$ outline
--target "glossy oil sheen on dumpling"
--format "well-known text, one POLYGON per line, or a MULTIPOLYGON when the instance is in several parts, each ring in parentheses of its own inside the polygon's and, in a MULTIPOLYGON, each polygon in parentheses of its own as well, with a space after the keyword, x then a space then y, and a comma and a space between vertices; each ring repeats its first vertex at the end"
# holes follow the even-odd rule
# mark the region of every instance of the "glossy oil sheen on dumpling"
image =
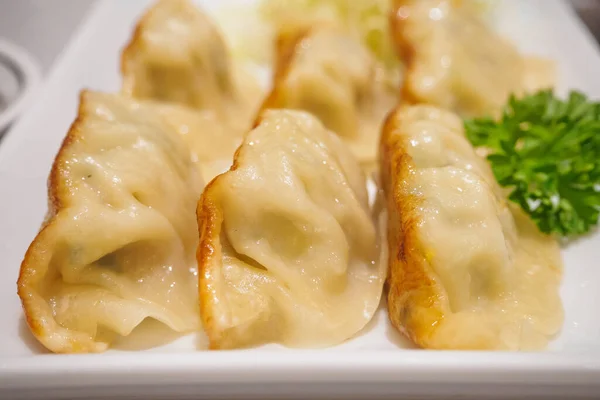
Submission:
POLYGON ((281 35, 278 40, 277 53, 277 62, 273 90, 263 104, 262 109, 277 108, 297 109, 307 111, 318 117, 326 127, 342 137, 362 163, 375 161, 380 129, 385 116, 390 110, 395 102, 394 96, 387 92, 383 83, 376 77, 376 63, 368 49, 352 36, 344 31, 331 26, 315 26, 307 30, 292 34, 281 35))
POLYGON ((454 114, 429 106, 399 108, 387 121, 382 138, 382 173, 388 206, 389 282, 388 309, 393 325, 422 347, 440 349, 503 349, 518 350, 541 349, 560 330, 563 314, 558 291, 562 273, 562 264, 558 246, 554 239, 539 232, 533 222, 516 207, 506 201, 486 161, 478 157, 464 135, 461 120, 454 114))
POLYGON ((126 336, 146 318, 155 318, 179 333, 199 329, 195 252, 198 242, 195 208, 203 185, 198 172, 183 141, 178 134, 156 114, 154 109, 117 95, 85 92, 81 95, 79 114, 66 137, 52 167, 49 182, 49 211, 43 227, 28 249, 21 267, 18 290, 30 329, 41 343, 53 352, 93 352, 105 350, 115 334, 126 336))
POLYGON ((225 43, 217 28, 208 17, 188 0, 159 0, 141 19, 131 40, 122 54, 123 92, 134 98, 165 103, 160 112, 183 133, 201 165, 205 177, 211 179, 217 174, 212 171, 223 172, 229 167, 233 153, 241 141, 243 135, 250 127, 262 96, 257 81, 232 61, 225 43), (223 168, 224 160, 228 161, 223 168))
POLYGON ((431 104, 452 110, 462 115, 476 116, 495 112, 504 105, 510 94, 550 87, 554 82, 554 66, 550 61, 523 57, 514 46, 496 33, 469 7, 452 7, 452 2, 445 0, 396 0, 392 18, 394 39, 407 68, 403 93, 404 101, 431 104))
POLYGON ((351 337, 364 327, 378 307, 385 275, 385 263, 379 261, 378 236, 369 211, 365 178, 359 165, 337 136, 325 129, 319 121, 308 113, 284 110, 272 110, 264 113, 257 127, 247 135, 237 154, 231 170, 219 176, 207 186, 198 205, 198 223, 201 235, 198 257, 200 281, 201 315, 212 348, 236 348, 272 342, 292 347, 320 347, 338 344, 351 337))
POLYGON ((172 103, 145 101, 146 105, 153 107, 156 113, 162 117, 170 126, 178 132, 190 151, 193 162, 199 166, 205 182, 209 182, 217 175, 225 171, 230 167, 233 154, 241 142, 241 129, 232 131, 229 125, 216 118, 213 110, 199 110, 172 103))
POLYGON ((188 0, 160 0, 143 16, 136 28, 133 38, 123 53, 122 64, 125 93, 137 98, 148 98, 188 105, 195 108, 222 107, 217 102, 227 101, 223 97, 230 96, 234 85, 230 71, 230 62, 224 42, 216 26, 188 0))
POLYGON ((122 55, 123 91, 134 98, 157 100, 185 105, 199 109, 211 109, 221 117, 235 116, 248 119, 255 111, 254 107, 261 96, 257 96, 258 85, 251 77, 239 71, 232 61, 220 32, 210 19, 189 0, 159 0, 141 19, 131 40, 122 55))

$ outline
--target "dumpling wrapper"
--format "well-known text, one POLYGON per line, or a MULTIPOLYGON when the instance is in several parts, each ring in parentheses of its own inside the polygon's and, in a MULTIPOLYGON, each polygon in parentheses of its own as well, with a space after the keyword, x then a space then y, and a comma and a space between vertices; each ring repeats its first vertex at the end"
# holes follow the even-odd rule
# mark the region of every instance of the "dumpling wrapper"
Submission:
POLYGON ((365 178, 359 165, 337 136, 325 129, 316 118, 304 111, 272 110, 264 113, 256 128, 247 135, 237 152, 232 168, 212 181, 204 192, 197 209, 201 238, 198 252, 200 304, 202 320, 212 348, 236 348, 276 342, 291 347, 324 347, 338 344, 350 338, 363 328, 372 317, 379 304, 386 271, 375 225, 369 210, 365 178))
POLYGON ((221 111, 234 96, 234 83, 231 76, 230 61, 225 44, 217 28, 212 21, 188 0, 160 0, 147 11, 137 25, 133 37, 122 54, 123 92, 133 97, 158 100, 187 105, 193 108, 202 109, 211 108, 221 111))
POLYGON ((341 137, 361 163, 366 164, 375 163, 380 130, 386 115, 392 108, 396 99, 376 73, 376 62, 369 50, 353 36, 333 26, 323 25, 293 33, 279 35, 277 46, 277 60, 275 70, 273 89, 263 104, 261 109, 285 108, 307 111, 318 117, 327 128, 341 137))
POLYGON ((522 56, 512 44, 488 27, 479 14, 469 7, 453 7, 449 0, 395 0, 392 18, 392 30, 395 43, 406 66, 405 80, 402 94, 404 102, 429 104, 451 110, 463 116, 477 116, 493 114, 501 110, 511 93, 519 94, 553 86, 556 78, 554 62, 539 58, 522 56))
POLYGON ((177 132, 159 116, 154 108, 117 95, 91 92, 82 92, 78 116, 71 127, 56 157, 49 178, 49 210, 42 228, 28 249, 21 267, 18 288, 29 327, 37 339, 51 351, 60 353, 104 351, 118 335, 126 336, 146 318, 156 319, 178 332, 190 332, 199 329, 199 319, 195 254, 198 238, 194 211, 203 186, 199 173, 184 142, 177 132))
POLYGON ((388 312, 393 325, 421 347, 436 349, 542 350, 562 326, 563 313, 559 292, 562 270, 562 263, 558 244, 554 239, 540 232, 532 221, 515 205, 506 201, 486 161, 478 156, 464 135, 462 121, 455 114, 430 106, 402 107, 390 116, 384 128, 381 147, 383 184, 388 206, 389 279, 388 312))
POLYGON ((228 170, 231 165, 232 157, 242 140, 241 129, 233 130, 219 119, 212 110, 197 110, 189 107, 176 104, 150 101, 144 101, 145 104, 153 106, 157 114, 161 116, 168 124, 180 134, 187 146, 193 161, 198 164, 204 181, 209 182, 217 175, 228 170))
POLYGON ((195 132, 187 137, 192 151, 201 164, 204 177, 208 181, 217 174, 228 169, 234 152, 241 142, 243 134, 250 128, 257 108, 262 98, 262 90, 253 76, 233 62, 221 34, 209 17, 188 0, 160 0, 147 11, 138 23, 134 35, 122 54, 123 93, 134 98, 165 103, 160 112, 182 133, 195 132), (208 137, 211 141, 197 140, 208 137))

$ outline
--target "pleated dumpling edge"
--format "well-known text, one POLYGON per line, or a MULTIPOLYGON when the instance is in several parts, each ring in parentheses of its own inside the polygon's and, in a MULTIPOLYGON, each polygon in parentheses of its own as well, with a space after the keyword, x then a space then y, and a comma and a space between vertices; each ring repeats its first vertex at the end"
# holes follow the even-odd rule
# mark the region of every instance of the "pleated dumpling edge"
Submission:
POLYGON ((84 91, 81 95, 78 117, 71 127, 54 161, 49 180, 49 210, 43 226, 29 248, 21 266, 18 289, 29 327, 38 340, 51 351, 60 353, 105 351, 116 337, 127 335, 146 318, 151 317, 182 333, 199 329, 195 253, 198 240, 194 209, 203 187, 202 180, 185 144, 176 132, 155 113, 153 108, 118 95, 84 91))
POLYGON ((256 128, 248 134, 236 154, 234 165, 230 170, 214 179, 207 187, 198 205, 198 221, 201 237, 198 251, 199 285, 203 325, 209 337, 211 348, 236 348, 276 342, 291 347, 324 347, 339 344, 355 335, 368 323, 379 306, 386 270, 385 263, 380 257, 380 239, 368 205, 366 181, 359 164, 336 135, 326 130, 316 118, 305 112, 284 110, 269 110, 264 112, 256 128))

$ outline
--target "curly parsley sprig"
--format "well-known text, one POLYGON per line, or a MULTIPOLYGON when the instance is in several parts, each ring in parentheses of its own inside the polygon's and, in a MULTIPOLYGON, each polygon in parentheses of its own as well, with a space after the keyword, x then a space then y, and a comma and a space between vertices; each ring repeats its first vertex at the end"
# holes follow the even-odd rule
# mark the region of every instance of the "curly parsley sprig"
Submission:
POLYGON ((573 90, 565 101, 557 98, 550 89, 520 98, 511 96, 500 119, 480 118, 465 121, 466 135, 475 147, 486 147, 489 152, 488 159, 500 185, 511 188, 509 198, 529 214, 543 232, 568 237, 584 234, 597 225, 600 207, 600 103, 591 101, 583 94, 573 90))

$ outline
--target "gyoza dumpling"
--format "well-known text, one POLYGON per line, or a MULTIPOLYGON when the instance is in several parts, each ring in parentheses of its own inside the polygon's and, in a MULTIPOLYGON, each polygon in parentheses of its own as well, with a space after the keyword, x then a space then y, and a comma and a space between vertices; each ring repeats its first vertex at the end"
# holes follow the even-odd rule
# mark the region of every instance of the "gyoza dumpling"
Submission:
POLYGON ((122 56, 123 92, 138 99, 150 99, 186 105, 193 108, 214 110, 221 118, 234 115, 248 124, 260 98, 257 94, 258 86, 251 77, 242 74, 233 65, 225 43, 219 31, 209 18, 188 0, 159 0, 142 18, 136 28, 133 38, 124 51, 122 56))
POLYGON ((486 162, 478 157, 464 135, 461 120, 454 114, 429 106, 400 107, 387 121, 382 138, 382 178, 388 206, 389 281, 388 312, 393 325, 421 347, 439 349, 497 349, 526 350, 543 348, 560 329, 563 317, 561 302, 558 291, 562 273, 562 265, 558 245, 552 238, 541 233, 532 221, 516 206, 507 203, 486 162))
POLYGON ((316 26, 298 34, 280 36, 278 43, 278 58, 273 89, 262 106, 263 109, 276 108, 298 109, 310 112, 321 120, 327 128, 339 135, 348 144, 361 163, 375 162, 380 129, 385 116, 395 102, 394 96, 386 92, 383 82, 379 81, 376 76, 376 65, 372 55, 358 40, 343 31, 330 26, 316 26))
POLYGON ((122 59, 122 69, 124 78, 123 87, 124 92, 134 97, 160 100, 182 104, 197 108, 220 108, 222 102, 232 95, 233 89, 229 57, 223 40, 216 26, 188 0, 160 0, 146 13, 137 25, 133 38, 124 51, 122 59))
POLYGON ((309 111, 319 118, 327 128, 345 138, 356 138, 359 133, 359 120, 361 107, 368 97, 375 71, 375 62, 368 50, 360 42, 336 29, 327 27, 315 27, 294 37, 279 37, 277 69, 275 75, 274 89, 265 103, 264 108, 293 108, 309 111))
POLYGON ((379 261, 378 235, 369 211, 365 178, 358 164, 337 136, 325 129, 319 121, 308 113, 284 110, 272 110, 264 113, 257 127, 247 135, 238 150, 231 170, 219 176, 208 185, 198 205, 198 222, 201 238, 198 254, 201 315, 212 348, 235 348, 273 342, 292 347, 320 347, 338 344, 351 337, 364 327, 378 307, 385 275, 385 263, 379 261))
POLYGON ((115 334, 126 336, 146 318, 154 318, 178 332, 189 332, 199 328, 197 285, 195 254, 198 238, 194 211, 203 186, 199 173, 183 141, 177 133, 157 115, 153 107, 144 105, 118 95, 84 92, 81 96, 78 118, 71 127, 54 162, 49 179, 49 211, 41 230, 28 249, 21 267, 18 290, 30 329, 40 342, 53 352, 96 352, 106 350, 115 334))
POLYGON ((492 113, 502 108, 510 94, 550 87, 554 82, 554 65, 546 60, 522 57, 514 46, 496 33, 469 7, 452 7, 450 0, 395 0, 392 32, 401 56, 407 67, 403 95, 406 102, 431 104, 452 110, 462 115, 474 116, 492 113))
POLYGON ((131 40, 122 55, 123 92, 136 99, 149 100, 165 104, 157 109, 185 135, 188 144, 202 166, 204 177, 208 180, 229 168, 233 153, 241 141, 243 135, 251 126, 262 93, 255 79, 232 63, 225 44, 216 26, 197 8, 188 0, 160 0, 142 17, 131 40))
POLYGON ((153 107, 158 114, 181 135, 186 144, 194 162, 198 164, 205 182, 209 182, 217 175, 227 170, 231 165, 231 161, 234 153, 241 141, 242 130, 232 131, 228 125, 217 118, 212 110, 199 110, 171 103, 144 101, 145 105, 153 107))

